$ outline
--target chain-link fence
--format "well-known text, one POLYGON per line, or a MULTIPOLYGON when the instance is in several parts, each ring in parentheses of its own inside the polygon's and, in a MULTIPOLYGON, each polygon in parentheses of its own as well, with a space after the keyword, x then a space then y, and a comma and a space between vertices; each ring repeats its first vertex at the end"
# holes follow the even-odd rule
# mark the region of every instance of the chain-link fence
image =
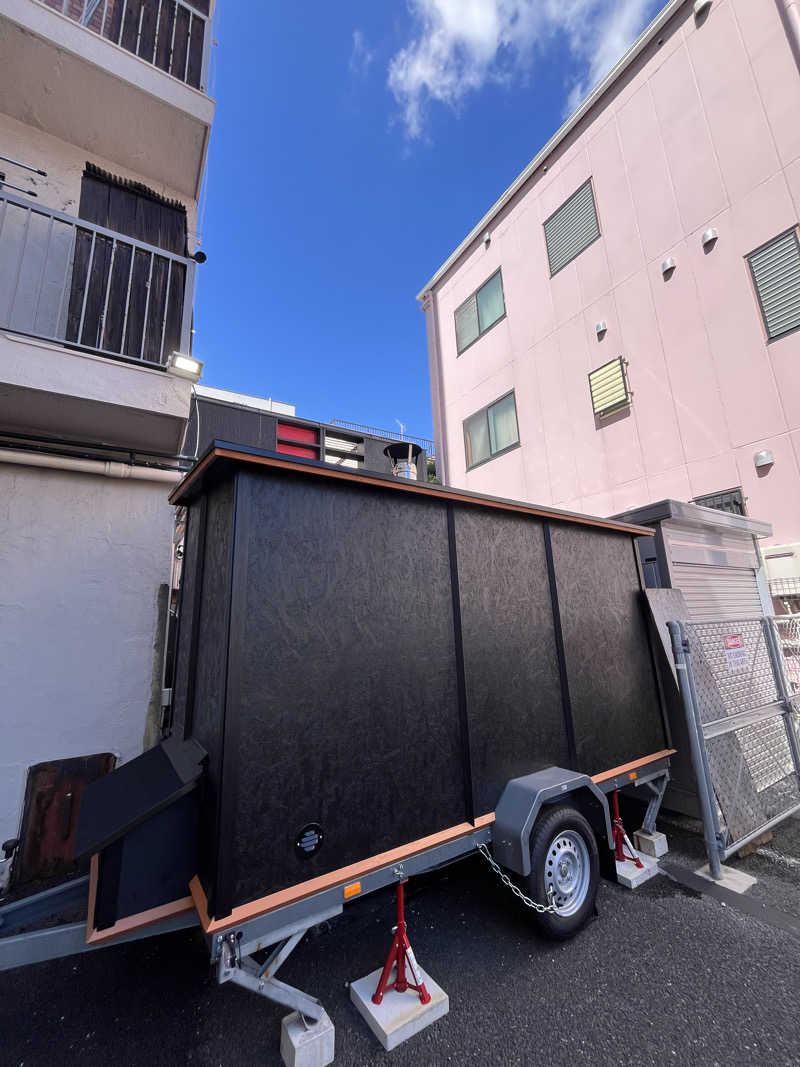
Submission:
POLYGON ((790 694, 794 696, 800 694, 800 614, 777 616, 773 620, 775 626, 790 694))
POLYGON ((712 867, 800 807, 800 762, 794 694, 800 694, 800 617, 790 617, 795 628, 777 617, 670 624, 683 695, 704 814, 710 863, 713 849, 718 853, 712 867))

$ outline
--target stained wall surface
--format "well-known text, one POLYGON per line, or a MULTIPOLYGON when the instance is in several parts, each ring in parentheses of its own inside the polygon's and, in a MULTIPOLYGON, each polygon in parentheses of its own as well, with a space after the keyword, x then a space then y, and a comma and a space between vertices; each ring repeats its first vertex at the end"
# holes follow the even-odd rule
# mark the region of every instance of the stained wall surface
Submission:
POLYGON ((0 705, 3 711, 3 731, 0 746, 0 840, 17 837, 28 767, 36 763, 110 751, 121 763, 141 753, 154 671, 160 671, 156 635, 163 622, 158 613, 158 588, 169 580, 174 509, 167 503, 167 485, 3 464, 0 468, 0 705))
POLYGON ((689 0, 489 226, 490 244, 477 239, 435 287, 426 305, 438 459, 445 481, 456 486, 608 516, 663 498, 687 500, 741 486, 749 514, 774 526, 773 544, 800 540, 800 331, 768 343, 746 255, 800 222, 800 74, 775 0, 715 0, 707 17, 695 20, 689 0), (587 179, 592 179, 601 237, 551 279, 542 223, 587 179), (521 446, 467 471, 462 421, 513 389, 516 397, 521 446), (501 267, 507 316, 458 356, 455 342, 454 309, 501 267), (626 359, 633 402, 629 410, 599 422, 592 413, 587 374, 620 355, 626 359), (756 471, 752 456, 764 448, 774 453, 773 467, 756 471), (700 237, 709 226, 719 231, 715 246, 705 252, 700 237), (678 265, 667 281, 660 266, 668 256, 678 265), (608 325, 600 341, 595 328, 600 321, 608 325))

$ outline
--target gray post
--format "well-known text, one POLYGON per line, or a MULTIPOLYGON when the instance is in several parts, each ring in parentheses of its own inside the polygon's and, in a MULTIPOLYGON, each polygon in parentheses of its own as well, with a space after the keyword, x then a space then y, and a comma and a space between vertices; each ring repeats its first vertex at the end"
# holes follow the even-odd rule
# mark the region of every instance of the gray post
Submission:
POLYGON ((692 710, 696 727, 699 748, 709 795, 713 832, 721 851, 722 837, 718 818, 712 777, 705 740, 703 724, 700 714, 700 704, 697 694, 692 663, 691 650, 684 623, 679 620, 678 625, 684 652, 684 659, 686 666, 686 673, 692 700, 692 710))
POLYGON ((212 4, 209 10, 209 16, 205 20, 203 49, 199 90, 208 95, 209 91, 211 56, 213 41, 214 5, 212 4))
MULTIPOLYGON (((195 283, 196 261, 189 259, 186 265, 186 271, 179 351, 186 355, 190 355, 192 351, 192 335, 191 335, 195 289, 195 283)), ((173 353, 167 353, 167 363, 173 353)))
POLYGON ((684 706, 701 809, 704 831, 704 836, 711 875, 714 880, 721 880, 719 845, 715 831, 715 822, 709 790, 709 781, 706 774, 706 766, 703 760, 701 741, 699 737, 686 656, 685 640, 680 623, 669 621, 668 628, 670 633, 679 686, 684 706))

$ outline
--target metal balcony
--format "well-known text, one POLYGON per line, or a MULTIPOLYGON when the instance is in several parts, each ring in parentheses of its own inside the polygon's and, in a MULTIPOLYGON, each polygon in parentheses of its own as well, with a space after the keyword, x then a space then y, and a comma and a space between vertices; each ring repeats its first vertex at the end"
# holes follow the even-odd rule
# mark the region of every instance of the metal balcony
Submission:
POLYGON ((55 10, 190 86, 206 93, 208 85, 208 71, 211 40, 211 0, 194 0, 190 3, 179 0, 38 0, 44 5, 55 10))
POLYGON ((165 368, 173 351, 190 352, 194 261, 104 228, 27 201, 0 187, 0 329, 151 367, 165 368))

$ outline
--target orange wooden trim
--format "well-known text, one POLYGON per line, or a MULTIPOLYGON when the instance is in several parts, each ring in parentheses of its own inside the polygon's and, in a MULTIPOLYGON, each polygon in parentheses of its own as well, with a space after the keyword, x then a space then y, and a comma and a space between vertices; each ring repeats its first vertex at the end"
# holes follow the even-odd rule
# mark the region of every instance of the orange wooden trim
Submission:
POLYGON ((128 932, 152 925, 166 919, 194 909, 194 902, 191 895, 178 900, 120 919, 110 928, 99 931, 93 929, 89 933, 89 925, 87 920, 87 944, 97 944, 114 938, 128 932))
POLYGON ((190 892, 202 926, 204 930, 208 931, 211 921, 208 912, 208 905, 206 896, 198 876, 194 876, 189 884, 190 892))
POLYGON ((474 826, 478 828, 492 824, 495 820, 495 814, 492 812, 476 818, 474 821, 474 826))
POLYGON ((676 750, 672 749, 667 749, 625 764, 599 774, 592 776, 592 781, 596 784, 598 784, 625 773, 639 768, 645 765, 670 756, 675 754, 676 750))
POLYGON ((90 874, 88 904, 86 928, 86 938, 88 944, 94 928, 94 923, 95 905, 99 871, 99 854, 92 854, 90 861, 90 874))
MULTIPOLYGON (((274 893, 233 909, 230 915, 217 920, 211 920, 208 914, 207 898, 199 880, 196 876, 189 885, 202 925, 207 933, 215 933, 319 892, 354 880, 373 871, 441 844, 466 836, 476 828, 474 824, 466 822, 402 846, 274 893)), ((494 815, 482 817, 494 819, 494 815)))
POLYGON ((285 460, 256 455, 225 448, 214 448, 195 469, 174 488, 169 497, 170 504, 178 501, 193 483, 217 457, 235 459, 255 465, 288 470, 298 473, 373 485, 386 489, 406 492, 502 510, 618 531, 643 536, 654 536, 654 529, 640 526, 566 513, 551 509, 518 503, 510 503, 493 498, 468 496, 451 490, 446 492, 433 486, 399 479, 394 483, 363 473, 352 474, 339 468, 311 467, 285 460))

